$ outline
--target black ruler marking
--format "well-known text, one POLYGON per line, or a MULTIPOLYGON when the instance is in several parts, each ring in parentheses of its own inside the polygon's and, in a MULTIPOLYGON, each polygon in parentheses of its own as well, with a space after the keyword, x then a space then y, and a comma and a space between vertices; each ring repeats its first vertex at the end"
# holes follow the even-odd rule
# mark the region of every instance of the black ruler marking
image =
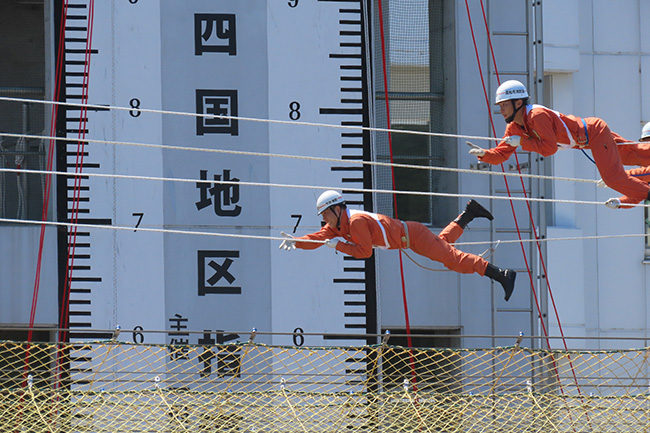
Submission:
MULTIPOLYGON (((320 115, 335 115, 343 117, 341 126, 370 126, 369 110, 367 64, 365 57, 366 53, 364 3, 360 0, 318 0, 322 1, 341 1, 355 6, 340 8, 339 33, 343 40, 339 44, 341 51, 328 54, 330 59, 340 61, 340 106, 332 107, 321 107, 319 111, 320 115), (349 75, 359 70, 358 76, 349 75)), ((374 256, 369 259, 359 259, 344 255, 343 260, 355 265, 343 267, 344 277, 333 278, 334 285, 343 284, 344 329, 356 332, 375 333, 377 329, 376 304, 376 293, 374 256)), ((349 161, 370 161, 370 136, 367 132, 341 133, 341 159, 349 161), (351 138, 360 139, 358 143, 351 142, 351 138)), ((356 188, 372 189, 372 177, 369 167, 361 166, 332 166, 331 171, 342 173, 341 182, 356 188), (352 172, 361 174, 356 177, 350 177, 345 175, 352 172)), ((370 380, 371 375, 377 377, 368 356, 352 361, 363 364, 358 368, 346 369, 346 374, 350 378, 345 382, 353 385, 369 384, 368 389, 376 389, 376 380, 370 380)), ((372 196, 368 193, 353 193, 343 190, 346 201, 351 206, 357 205, 366 210, 372 210, 372 196), (352 201, 351 197, 360 198, 352 201)), ((324 336, 324 340, 350 340, 350 336, 345 334, 329 334, 324 336)), ((375 338, 364 338, 366 344, 376 344, 375 338)))
MULTIPOLYGON (((65 30, 61 33, 57 24, 57 41, 64 40, 63 58, 64 70, 58 79, 61 90, 57 116, 57 136, 62 138, 57 143, 57 171, 76 172, 78 165, 73 158, 81 156, 85 159, 91 156, 89 144, 83 139, 90 133, 88 113, 108 111, 108 108, 85 108, 69 105, 65 103, 88 101, 89 64, 90 57, 98 55, 100 50, 88 46, 88 0, 81 2, 56 6, 59 24, 64 18, 62 14, 67 12, 65 30)), ((91 252, 93 239, 92 232, 74 227, 58 230, 59 299, 63 303, 65 291, 69 290, 67 315, 68 327, 72 330, 66 334, 69 340, 106 340, 112 337, 112 333, 93 332, 93 294, 105 284, 104 278, 93 273, 91 252), (72 265, 67 288, 65 283, 68 264, 72 265), (68 256, 72 258, 71 264, 68 256)), ((76 205, 90 203, 91 187, 89 176, 57 177, 57 221, 69 222, 74 218, 78 224, 93 225, 113 225, 111 218, 89 218, 90 210, 76 205), (84 197, 77 197, 77 191, 84 191, 84 197)), ((70 359, 69 374, 81 374, 75 383, 84 383, 83 375, 93 372, 86 364, 93 362, 92 355, 78 356, 82 351, 72 350, 70 359)), ((83 163, 83 169, 100 169, 100 164, 93 161, 83 163)))

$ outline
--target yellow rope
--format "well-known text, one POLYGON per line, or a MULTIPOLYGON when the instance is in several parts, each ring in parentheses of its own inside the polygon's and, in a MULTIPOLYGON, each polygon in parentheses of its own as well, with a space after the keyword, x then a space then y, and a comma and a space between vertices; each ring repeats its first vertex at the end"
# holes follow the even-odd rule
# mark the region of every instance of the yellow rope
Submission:
POLYGON ((558 428, 556 427, 554 422, 550 419, 546 413, 546 409, 545 411, 540 405, 536 398, 534 393, 530 392, 529 397, 533 403, 539 410, 539 411, 546 420, 548 424, 550 424, 555 432, 559 432, 558 428))
POLYGON ((446 431, 530 431, 535 429, 553 432, 610 431, 646 431, 650 408, 647 368, 648 350, 577 351, 509 348, 461 349, 408 348, 388 345, 386 335, 381 345, 350 347, 308 347, 270 346, 250 343, 230 349, 229 372, 202 376, 204 345, 153 345, 99 342, 46 344, 31 343, 30 371, 38 372, 38 387, 23 387, 27 343, 0 342, 0 433, 28 427, 45 432, 41 425, 59 431, 119 431, 125 433, 160 431, 201 433, 216 430, 321 432, 370 430, 381 428, 399 433, 446 431), (71 359, 82 355, 95 362, 77 359, 75 364, 57 364, 57 351, 72 354, 71 359), (403 379, 415 371, 419 390, 403 388, 403 379), (164 389, 157 380, 155 388, 151 388, 153 376, 164 377, 164 389), (528 393, 522 392, 528 379, 528 393), (75 347, 85 349, 74 354, 75 347))
MULTIPOLYGON (((162 394, 162 389, 160 388, 158 380, 156 380, 155 390, 158 392, 162 401, 168 409, 169 413, 172 417, 179 425, 184 431, 188 431, 186 427, 183 424, 182 420, 177 417, 174 409, 167 401, 163 393, 162 394)), ((160 379, 157 376, 156 379, 160 379)))
POLYGON ((295 419, 298 423, 303 431, 307 433, 307 430, 301 421, 296 412, 286 392, 284 379, 282 379, 281 386, 281 390, 284 397, 295 419))
POLYGON ((490 394, 494 394, 494 391, 498 383, 500 382, 501 376, 508 366, 510 362, 513 358, 516 352, 516 351, 520 351, 519 346, 516 346, 511 349, 510 355, 506 363, 497 375, 493 382, 492 386, 490 390, 490 394))
POLYGON ((408 399, 411 407, 420 421, 420 424, 424 425, 427 431, 430 432, 432 431, 428 428, 427 424, 420 414, 420 411, 416 406, 408 391, 405 388, 404 393, 408 399))
MULTIPOLYGON (((28 386, 28 392, 31 398, 31 400, 34 406, 36 411, 44 426, 47 426, 47 421, 43 416, 41 412, 38 404, 36 401, 34 393, 33 392, 32 385, 31 382, 28 386)), ((27 380, 31 380, 31 376, 30 375, 30 379, 27 380)))

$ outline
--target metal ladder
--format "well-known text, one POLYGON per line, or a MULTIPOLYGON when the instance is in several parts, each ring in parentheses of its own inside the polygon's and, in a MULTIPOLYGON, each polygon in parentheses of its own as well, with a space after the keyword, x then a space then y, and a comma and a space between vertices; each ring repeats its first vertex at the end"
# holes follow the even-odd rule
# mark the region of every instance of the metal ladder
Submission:
MULTIPOLYGON (((507 3, 496 1, 489 2, 487 12, 490 34, 494 48, 499 78, 490 54, 488 68, 490 79, 488 85, 488 95, 492 98, 499 83, 513 78, 526 84, 532 102, 543 104, 543 57, 541 29, 542 12, 540 1, 529 2, 507 3)), ((507 264, 518 272, 517 286, 520 293, 526 291, 528 299, 523 303, 498 305, 493 311, 492 323, 494 333, 498 335, 502 324, 507 323, 511 326, 520 325, 519 331, 529 335, 543 335, 538 316, 538 308, 531 289, 531 283, 526 271, 522 250, 526 255, 542 318, 547 323, 547 288, 542 261, 546 262, 546 246, 542 241, 539 248, 534 241, 521 244, 511 244, 504 258, 499 261, 507 264)), ((518 201, 513 203, 521 237, 524 242, 535 239, 535 230, 540 240, 546 237, 545 205, 538 202, 529 202, 530 212, 525 202, 518 201)), ((517 152, 518 165, 514 155, 503 164, 505 171, 510 173, 541 174, 546 173, 546 159, 537 153, 517 152)), ((537 197, 542 198, 546 196, 546 186, 542 180, 522 178, 523 182, 513 177, 507 177, 507 184, 513 197, 537 197)), ((505 205, 510 218, 496 218, 492 228, 492 239, 518 239, 517 230, 510 206, 505 205)), ((507 197, 508 193, 504 179, 498 176, 491 176, 490 187, 491 195, 507 197)), ((498 138, 503 134, 505 128, 497 109, 493 113, 498 138)))

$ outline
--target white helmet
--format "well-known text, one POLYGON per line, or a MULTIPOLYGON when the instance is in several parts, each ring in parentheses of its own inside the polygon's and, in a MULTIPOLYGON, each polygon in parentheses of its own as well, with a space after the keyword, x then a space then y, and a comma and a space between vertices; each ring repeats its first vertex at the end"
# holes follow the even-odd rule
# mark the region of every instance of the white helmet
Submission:
POLYGON ((345 204, 345 201, 343 197, 339 192, 332 190, 327 190, 321 194, 317 200, 317 214, 321 215, 323 211, 324 211, 331 206, 339 204, 345 204))
POLYGON ((516 80, 508 80, 499 86, 496 92, 496 96, 495 105, 503 101, 517 99, 524 99, 529 97, 525 86, 520 82, 516 80))
POLYGON ((645 138, 645 142, 646 141, 650 140, 650 122, 649 122, 645 124, 642 130, 642 134, 640 139, 638 140, 643 141, 645 138))

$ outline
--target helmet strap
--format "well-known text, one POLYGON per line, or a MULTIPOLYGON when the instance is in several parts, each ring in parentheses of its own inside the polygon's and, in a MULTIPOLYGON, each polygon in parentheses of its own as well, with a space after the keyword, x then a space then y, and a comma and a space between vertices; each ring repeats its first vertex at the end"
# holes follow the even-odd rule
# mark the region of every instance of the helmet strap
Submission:
POLYGON ((515 105, 515 100, 511 100, 513 107, 514 110, 512 115, 505 119, 506 123, 511 123, 514 119, 517 113, 524 105, 523 100, 522 103, 517 109, 515 105))
POLYGON ((337 216, 337 221, 336 228, 339 229, 340 227, 340 222, 342 210, 342 208, 338 206, 337 207, 339 210, 339 212, 337 216))

